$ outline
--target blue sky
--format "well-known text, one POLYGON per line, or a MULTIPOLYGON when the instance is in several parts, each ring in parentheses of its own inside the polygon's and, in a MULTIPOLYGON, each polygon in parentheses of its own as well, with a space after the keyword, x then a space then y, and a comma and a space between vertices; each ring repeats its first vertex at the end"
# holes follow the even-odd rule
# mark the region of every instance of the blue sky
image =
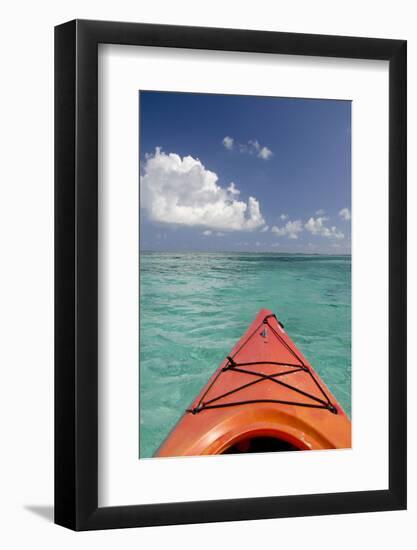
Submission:
POLYGON ((343 101, 141 91, 139 95, 140 107, 141 250, 177 250, 283 252, 350 253, 351 163, 351 102, 343 101))

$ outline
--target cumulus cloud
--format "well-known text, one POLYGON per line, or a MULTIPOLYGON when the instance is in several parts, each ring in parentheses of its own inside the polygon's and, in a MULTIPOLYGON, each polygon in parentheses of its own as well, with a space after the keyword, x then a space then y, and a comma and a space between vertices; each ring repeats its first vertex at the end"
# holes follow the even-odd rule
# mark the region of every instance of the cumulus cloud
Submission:
POLYGON ((320 209, 318 210, 314 213, 318 216, 323 216, 325 214, 325 210, 324 209, 320 209))
POLYGON ((298 239, 298 235, 303 231, 302 223, 301 220, 297 220, 293 221, 289 220, 284 226, 281 227, 273 226, 270 231, 279 236, 286 236, 291 239, 298 239))
POLYGON ((268 160, 274 153, 267 147, 260 144, 258 140, 250 140, 244 143, 236 143, 234 139, 229 136, 225 136, 222 141, 223 145, 226 149, 231 150, 235 148, 235 146, 240 153, 245 154, 255 155, 259 158, 264 160, 268 160))
POLYGON ((236 231, 240 230, 249 231, 257 229, 265 225, 258 200, 254 197, 249 197, 248 201, 238 200, 239 191, 233 182, 225 189, 218 184, 218 177, 216 173, 206 169, 199 159, 188 156, 182 158, 174 153, 166 154, 160 148, 156 148, 155 153, 147 156, 141 179, 141 204, 146 210, 151 220, 162 223, 205 227, 209 230, 217 230, 236 231))
POLYGON ((225 148, 229 150, 233 149, 234 144, 234 140, 233 138, 229 136, 225 136, 222 141, 223 144, 225 148))
POLYGON ((351 219, 351 214, 349 209, 348 208, 344 208, 339 211, 339 215, 343 220, 347 221, 351 219))
POLYGON ((236 196, 240 195, 240 192, 236 187, 234 183, 235 182, 231 182, 228 187, 227 190, 230 194, 236 196))
POLYGON ((343 239, 345 235, 341 232, 334 226, 329 227, 324 224, 329 219, 325 217, 321 217, 315 218, 311 217, 305 225, 305 229, 314 235, 317 235, 329 238, 343 239))
POLYGON ((262 159, 267 160, 273 155, 272 151, 267 147, 265 146, 261 146, 257 140, 251 141, 251 139, 248 143, 249 151, 251 153, 255 153, 258 157, 262 159))
POLYGON ((260 151, 259 152, 259 157, 266 160, 272 156, 272 151, 266 147, 262 147, 260 151))
POLYGON ((267 232, 269 230, 269 226, 268 225, 264 225, 266 226, 262 227, 260 231, 263 232, 267 232))
POLYGON ((280 215, 280 219, 283 221, 287 220, 288 219, 288 215, 283 213, 283 214, 280 215))
POLYGON ((210 230, 206 230, 201 233, 205 236, 210 236, 221 237, 225 236, 225 233, 221 232, 214 232, 210 230))

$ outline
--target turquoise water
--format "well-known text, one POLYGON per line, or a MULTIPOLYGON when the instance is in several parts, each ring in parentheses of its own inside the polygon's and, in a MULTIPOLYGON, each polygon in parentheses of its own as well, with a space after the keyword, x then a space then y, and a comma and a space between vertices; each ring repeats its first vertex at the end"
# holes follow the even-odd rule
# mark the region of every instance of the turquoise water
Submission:
POLYGON ((271 309, 284 324, 287 332, 331 390, 350 416, 351 408, 351 256, 292 255, 263 253, 177 253, 141 252, 140 268, 140 458, 151 457, 187 407, 254 318, 261 307, 271 309))

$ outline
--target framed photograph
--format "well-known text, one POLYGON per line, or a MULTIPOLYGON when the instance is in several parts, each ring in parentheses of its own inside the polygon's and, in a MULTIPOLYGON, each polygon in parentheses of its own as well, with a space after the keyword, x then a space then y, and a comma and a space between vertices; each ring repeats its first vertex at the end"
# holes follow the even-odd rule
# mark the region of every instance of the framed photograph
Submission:
POLYGON ((55 252, 56 264, 55 395, 55 522, 75 530, 84 530, 406 509, 406 41, 394 40, 76 20, 55 28, 55 252))

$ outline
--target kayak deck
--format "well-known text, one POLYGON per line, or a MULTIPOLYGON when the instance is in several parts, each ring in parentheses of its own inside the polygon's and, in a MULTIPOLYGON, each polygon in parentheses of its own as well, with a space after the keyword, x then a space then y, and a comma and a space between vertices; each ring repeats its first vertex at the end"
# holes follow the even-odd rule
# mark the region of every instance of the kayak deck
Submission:
POLYGON ((266 450, 296 450, 346 448, 351 446, 351 430, 350 421, 337 401, 287 334, 283 326, 270 310, 263 309, 193 402, 158 450, 155 456, 174 456, 244 452, 262 452, 266 450))
POLYGON ((274 403, 326 409, 337 415, 337 410, 322 387, 317 381, 312 371, 294 349, 290 347, 284 338, 285 334, 282 323, 275 322, 276 328, 272 324, 272 318, 276 319, 275 315, 269 313, 255 327, 251 334, 226 359, 226 365, 219 369, 210 384, 201 395, 196 405, 186 411, 196 414, 204 410, 247 404, 268 403, 274 403), (254 385, 266 381, 271 381, 295 393, 296 400, 292 399, 287 390, 284 395, 288 395, 288 400, 268 398, 268 392, 257 392, 258 388, 249 391, 254 385), (233 374, 229 377, 225 376, 226 372, 247 375, 256 378, 239 386, 235 386, 236 378, 233 374), (282 346, 279 357, 280 361, 271 360, 271 344, 270 339, 276 339, 278 346, 282 346), (300 388, 300 383, 291 384, 290 376, 298 373, 310 380, 303 380, 303 388, 309 387, 311 393, 300 388), (249 360, 254 353, 252 341, 256 342, 256 350, 255 355, 260 359, 256 361, 249 360), (242 390, 245 390, 246 400, 238 400, 242 390), (221 386, 223 393, 218 394, 216 386, 221 386), (244 352, 249 344, 249 354, 244 352), (256 338, 258 331, 260 338, 256 338))

